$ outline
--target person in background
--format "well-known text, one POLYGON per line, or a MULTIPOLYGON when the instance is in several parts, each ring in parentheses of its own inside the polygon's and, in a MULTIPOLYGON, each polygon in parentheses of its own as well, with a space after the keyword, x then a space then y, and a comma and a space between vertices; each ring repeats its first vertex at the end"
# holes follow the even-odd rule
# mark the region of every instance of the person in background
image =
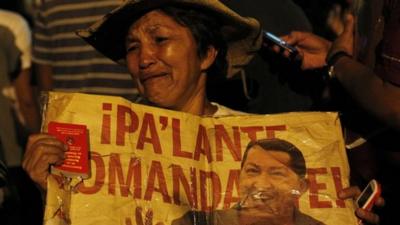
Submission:
POLYGON ((47 0, 41 2, 34 17, 33 48, 33 60, 36 69, 39 88, 44 91, 52 90, 56 91, 79 92, 95 94, 121 96, 133 102, 137 100, 138 94, 136 84, 132 82, 130 76, 125 67, 119 65, 105 57, 90 46, 89 46, 74 33, 78 30, 85 28, 122 3, 122 0, 82 0, 78 1, 58 0, 47 0))
MULTIPOLYGON (((19 121, 28 131, 33 132, 39 131, 40 119, 38 108, 31 83, 31 34, 29 25, 23 17, 13 12, 2 9, 2 6, 0 5, 1 20, 0 25, 4 29, 3 45, 1 62, 2 64, 2 70, 1 74, 2 78, 1 90, 3 98, 9 99, 14 104, 5 104, 13 107, 15 113, 19 121), (12 33, 11 40, 6 38, 8 32, 12 33)), ((12 119, 3 122, 2 124, 12 123, 12 119)), ((5 139, 2 143, 6 143, 5 139)))
MULTIPOLYGON (((400 89, 396 83, 387 79, 383 79, 382 76, 377 75, 374 71, 358 62, 353 57, 353 32, 354 18, 348 15, 347 22, 347 29, 332 43, 320 37, 314 35, 310 33, 294 32, 284 38, 287 42, 296 45, 302 54, 302 69, 313 69, 325 66, 327 64, 335 70, 330 72, 330 76, 337 79, 346 89, 367 111, 386 123, 396 129, 400 129, 400 93, 400 89)), ((388 58, 387 60, 392 60, 395 65, 395 59, 388 58)))
MULTIPOLYGON (((383 188, 383 193, 388 202, 382 212, 382 224, 392 224, 391 218, 395 215, 397 202, 399 198, 398 189, 394 178, 386 171, 397 171, 400 167, 400 158, 398 153, 397 136, 400 125, 400 91, 398 79, 399 74, 397 58, 399 50, 397 42, 399 35, 399 17, 400 1, 372 1, 369 6, 375 6, 367 9, 373 9, 375 13, 369 14, 366 20, 358 22, 363 23, 374 22, 368 26, 375 28, 369 35, 361 36, 356 32, 358 40, 365 40, 355 45, 360 47, 354 50, 354 17, 350 15, 347 18, 344 31, 333 43, 309 33, 293 32, 283 39, 297 46, 303 58, 301 66, 305 69, 311 69, 328 65, 331 77, 338 81, 352 98, 360 104, 365 110, 364 114, 371 115, 378 119, 385 127, 391 127, 371 136, 369 141, 377 148, 376 156, 380 163, 376 171, 383 188)), ((364 127, 374 122, 369 121, 364 127)), ((366 142, 361 139, 361 144, 366 142)))
POLYGON ((0 2, 0 99, 0 160, 3 160, 7 167, 8 173, 4 214, 2 215, 8 218, 0 220, 6 224, 39 224, 42 213, 40 194, 32 182, 26 175, 21 166, 23 151, 25 147, 26 133, 39 132, 40 118, 37 103, 31 82, 31 34, 29 26, 25 19, 20 14, 4 9, 11 5, 10 1, 0 2))

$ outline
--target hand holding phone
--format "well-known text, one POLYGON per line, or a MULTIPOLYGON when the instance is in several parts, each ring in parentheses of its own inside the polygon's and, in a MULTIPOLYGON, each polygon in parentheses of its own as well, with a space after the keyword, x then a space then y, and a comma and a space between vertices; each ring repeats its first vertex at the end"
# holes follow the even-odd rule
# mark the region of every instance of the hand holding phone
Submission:
POLYGON ((286 42, 281 39, 275 35, 269 32, 265 31, 263 31, 263 39, 267 44, 271 44, 276 45, 283 49, 288 51, 290 55, 290 57, 293 57, 297 55, 298 54, 298 50, 293 46, 290 45, 286 42))
POLYGON ((351 186, 343 189, 338 192, 338 197, 343 200, 350 199, 355 199, 355 202, 357 209, 354 211, 358 218, 358 224, 368 223, 369 224, 379 224, 379 215, 371 211, 374 206, 380 207, 384 205, 384 199, 380 197, 381 195, 381 187, 379 183, 375 180, 371 180, 365 188, 360 193, 360 189, 356 186, 351 186))
POLYGON ((381 188, 379 183, 374 179, 368 183, 368 184, 361 193, 356 200, 356 204, 358 208, 361 208, 365 210, 370 211, 374 205, 375 202, 377 201, 381 194, 381 188))

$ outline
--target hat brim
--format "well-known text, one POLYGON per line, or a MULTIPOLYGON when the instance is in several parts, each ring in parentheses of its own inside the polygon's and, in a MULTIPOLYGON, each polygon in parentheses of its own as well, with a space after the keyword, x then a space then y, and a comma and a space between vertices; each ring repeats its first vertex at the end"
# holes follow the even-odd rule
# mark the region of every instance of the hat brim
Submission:
POLYGON ((126 35, 131 24, 143 15, 148 12, 161 7, 166 6, 187 7, 194 8, 213 15, 221 24, 221 29, 228 46, 227 56, 228 66, 228 77, 232 76, 245 65, 249 62, 253 55, 257 52, 261 45, 261 31, 260 24, 254 18, 242 17, 217 0, 132 0, 126 2, 111 12, 107 14, 100 20, 87 29, 77 31, 77 34, 101 53, 107 57, 120 64, 126 64, 125 59, 126 52, 125 45, 125 41, 126 35))

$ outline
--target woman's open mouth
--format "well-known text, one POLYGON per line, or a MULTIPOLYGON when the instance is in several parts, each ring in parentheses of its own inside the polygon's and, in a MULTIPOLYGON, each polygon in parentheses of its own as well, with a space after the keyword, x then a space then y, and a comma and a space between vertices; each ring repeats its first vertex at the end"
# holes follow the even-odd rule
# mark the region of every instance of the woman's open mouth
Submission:
POLYGON ((143 74, 139 77, 141 77, 140 80, 140 81, 142 84, 148 81, 162 77, 166 76, 168 74, 166 73, 156 73, 152 74, 143 74))

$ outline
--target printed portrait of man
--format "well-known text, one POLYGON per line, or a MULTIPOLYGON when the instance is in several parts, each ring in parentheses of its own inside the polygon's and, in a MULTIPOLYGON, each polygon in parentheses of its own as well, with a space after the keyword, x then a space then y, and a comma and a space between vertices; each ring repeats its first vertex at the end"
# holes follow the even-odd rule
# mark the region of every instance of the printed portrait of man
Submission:
POLYGON ((207 213, 195 211, 190 211, 180 218, 172 222, 172 225, 202 224, 206 225, 296 225, 323 225, 325 224, 299 211, 297 204, 299 197, 307 191, 306 168, 306 163, 302 152, 294 145, 287 141, 275 138, 276 139, 264 139, 250 142, 247 147, 242 158, 239 182, 239 191, 240 201, 232 208, 225 210, 217 210, 211 213, 207 213))

